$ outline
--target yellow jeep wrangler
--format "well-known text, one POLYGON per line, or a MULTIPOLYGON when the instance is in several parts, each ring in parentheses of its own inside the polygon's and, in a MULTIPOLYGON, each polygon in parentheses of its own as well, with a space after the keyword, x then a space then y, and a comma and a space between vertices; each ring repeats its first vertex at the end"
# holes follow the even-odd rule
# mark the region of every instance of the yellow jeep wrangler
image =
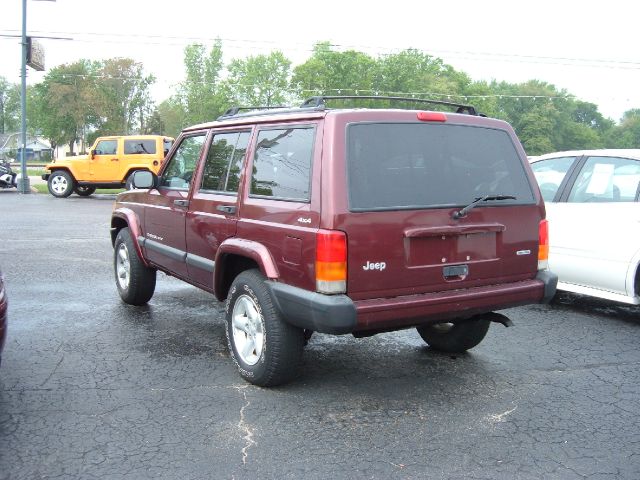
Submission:
POLYGON ((47 181, 49 191, 53 196, 61 198, 67 197, 74 192, 82 196, 88 196, 95 192, 96 188, 129 188, 129 179, 136 170, 146 170, 157 173, 165 156, 168 152, 174 139, 170 137, 154 135, 134 135, 130 136, 118 136, 98 137, 87 155, 79 156, 56 160, 46 166, 42 178, 47 181))

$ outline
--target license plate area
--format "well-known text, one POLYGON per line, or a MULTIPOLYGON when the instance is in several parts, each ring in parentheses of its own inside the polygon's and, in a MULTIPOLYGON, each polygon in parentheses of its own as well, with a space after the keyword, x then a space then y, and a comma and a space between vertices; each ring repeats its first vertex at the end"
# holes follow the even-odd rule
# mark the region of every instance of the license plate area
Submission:
POLYGON ((497 259, 496 250, 496 232, 482 232, 458 235, 443 235, 427 237, 405 238, 405 246, 406 262, 408 267, 415 267, 463 263, 497 259))

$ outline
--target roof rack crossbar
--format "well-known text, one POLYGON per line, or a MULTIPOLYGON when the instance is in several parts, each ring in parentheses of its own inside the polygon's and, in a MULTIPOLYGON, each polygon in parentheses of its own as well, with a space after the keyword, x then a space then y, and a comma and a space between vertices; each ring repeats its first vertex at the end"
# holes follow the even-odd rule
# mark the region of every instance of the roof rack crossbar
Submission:
POLYGON ((347 96, 314 96, 309 98, 302 103, 300 108, 324 108, 327 100, 361 99, 372 100, 408 101, 420 103, 424 103, 438 105, 442 105, 452 107, 456 107, 456 113, 464 113, 475 116, 479 115, 474 106, 447 101, 423 99, 407 97, 383 96, 371 96, 349 95, 347 96))
POLYGON ((236 106, 228 109, 221 115, 217 118, 223 118, 232 117, 238 115, 241 111, 260 110, 280 109, 287 108, 291 108, 288 106, 258 106, 240 107, 236 106))

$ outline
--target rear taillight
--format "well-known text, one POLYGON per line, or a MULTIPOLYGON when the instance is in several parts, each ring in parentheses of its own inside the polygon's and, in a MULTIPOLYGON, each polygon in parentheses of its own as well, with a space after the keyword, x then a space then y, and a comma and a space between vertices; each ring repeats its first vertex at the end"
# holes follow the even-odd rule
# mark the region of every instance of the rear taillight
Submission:
POLYGON ((538 270, 544 270, 548 268, 549 241, 548 222, 546 219, 540 221, 539 226, 539 238, 538 261, 538 270))
POLYGON ((321 231, 316 234, 316 292, 328 294, 346 293, 347 266, 347 249, 346 236, 343 232, 335 231, 321 231))

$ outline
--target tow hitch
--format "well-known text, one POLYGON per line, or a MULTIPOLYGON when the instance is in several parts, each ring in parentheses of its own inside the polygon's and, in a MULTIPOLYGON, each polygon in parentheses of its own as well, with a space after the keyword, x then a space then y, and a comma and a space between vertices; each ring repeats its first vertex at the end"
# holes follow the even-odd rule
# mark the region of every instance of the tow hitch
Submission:
POLYGON ((487 313, 484 317, 492 322, 499 323, 506 327, 510 327, 515 325, 514 324, 509 318, 504 315, 498 313, 493 312, 487 313))

